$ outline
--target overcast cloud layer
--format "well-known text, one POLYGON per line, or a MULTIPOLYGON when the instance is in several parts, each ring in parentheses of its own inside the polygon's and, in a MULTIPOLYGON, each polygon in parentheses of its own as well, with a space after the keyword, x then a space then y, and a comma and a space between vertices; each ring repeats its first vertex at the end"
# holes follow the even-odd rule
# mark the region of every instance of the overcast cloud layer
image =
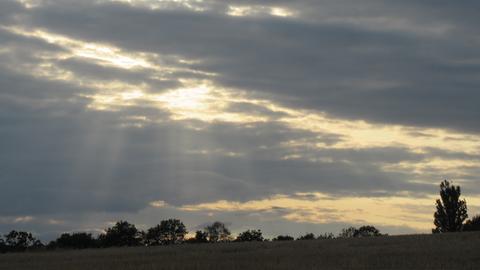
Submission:
POLYGON ((450 178, 462 186, 471 212, 480 211, 478 176, 480 172, 480 75, 479 4, 475 1, 266 1, 126 1, 8 0, 0 2, 0 182, 0 233, 15 228, 32 230, 46 240, 61 232, 79 230, 100 231, 117 219, 126 218, 142 227, 152 226, 164 218, 180 217, 192 231, 215 219, 227 222, 234 231, 259 227, 268 234, 338 231, 343 226, 371 223, 390 233, 429 232, 438 182, 450 178), (374 210, 375 204, 386 207, 374 210))

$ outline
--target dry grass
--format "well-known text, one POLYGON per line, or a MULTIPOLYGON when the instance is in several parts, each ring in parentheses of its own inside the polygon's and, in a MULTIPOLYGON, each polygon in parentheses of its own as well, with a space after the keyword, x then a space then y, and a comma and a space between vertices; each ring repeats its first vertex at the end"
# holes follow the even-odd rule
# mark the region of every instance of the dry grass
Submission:
POLYGON ((324 240, 281 242, 186 245, 167 247, 101 249, 97 250, 65 251, 0 255, 0 269, 73 270, 105 270, 116 269, 120 270, 185 269, 291 269, 299 270, 306 269, 431 269, 439 270, 480 269, 480 233, 461 233, 462 234, 426 235, 385 237, 376 238, 324 240))

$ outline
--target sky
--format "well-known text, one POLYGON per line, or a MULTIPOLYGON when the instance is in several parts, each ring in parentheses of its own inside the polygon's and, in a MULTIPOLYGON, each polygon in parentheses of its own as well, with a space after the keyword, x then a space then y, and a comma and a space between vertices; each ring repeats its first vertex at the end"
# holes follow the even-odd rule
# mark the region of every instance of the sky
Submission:
POLYGON ((268 238, 279 234, 338 233, 343 227, 370 224, 389 234, 430 233, 433 226, 433 216, 440 181, 448 179, 461 186, 471 216, 480 213, 480 37, 479 1, 413 0, 396 1, 378 0, 242 0, 3 0, 0 7, 0 233, 13 229, 30 231, 42 239, 51 239, 63 232, 87 231, 98 234, 118 220, 127 220, 144 230, 168 218, 180 218, 192 232, 218 220, 226 223, 234 233, 249 229, 261 229, 268 238))

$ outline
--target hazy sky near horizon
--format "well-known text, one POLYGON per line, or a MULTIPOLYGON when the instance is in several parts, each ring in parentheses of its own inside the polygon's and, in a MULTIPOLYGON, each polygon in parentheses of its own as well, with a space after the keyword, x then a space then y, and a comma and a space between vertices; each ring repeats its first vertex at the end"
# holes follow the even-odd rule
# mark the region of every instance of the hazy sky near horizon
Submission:
POLYGON ((30 230, 46 240, 62 232, 79 231, 99 232, 117 220, 124 218, 144 229, 170 217, 182 218, 191 232, 217 220, 227 223, 234 232, 252 228, 262 229, 267 235, 336 232, 346 226, 372 224, 389 233, 430 232, 439 183, 446 178, 461 186, 471 215, 480 213, 480 58, 479 1, 471 1, 287 0, 85 0, 0 0, 0 233, 15 229, 30 230))

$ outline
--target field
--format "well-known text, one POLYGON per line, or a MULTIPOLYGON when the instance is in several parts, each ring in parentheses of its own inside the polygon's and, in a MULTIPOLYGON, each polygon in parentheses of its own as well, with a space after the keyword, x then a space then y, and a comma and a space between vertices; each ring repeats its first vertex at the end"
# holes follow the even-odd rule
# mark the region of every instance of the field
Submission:
POLYGON ((74 251, 61 251, 0 255, 0 269, 77 270, 118 270, 187 269, 292 269, 298 270, 309 269, 431 269, 439 270, 470 269, 480 269, 480 233, 462 233, 458 234, 399 236, 355 239, 313 240, 307 241, 246 243, 212 244, 184 245, 167 247, 155 247, 121 248, 74 251))

